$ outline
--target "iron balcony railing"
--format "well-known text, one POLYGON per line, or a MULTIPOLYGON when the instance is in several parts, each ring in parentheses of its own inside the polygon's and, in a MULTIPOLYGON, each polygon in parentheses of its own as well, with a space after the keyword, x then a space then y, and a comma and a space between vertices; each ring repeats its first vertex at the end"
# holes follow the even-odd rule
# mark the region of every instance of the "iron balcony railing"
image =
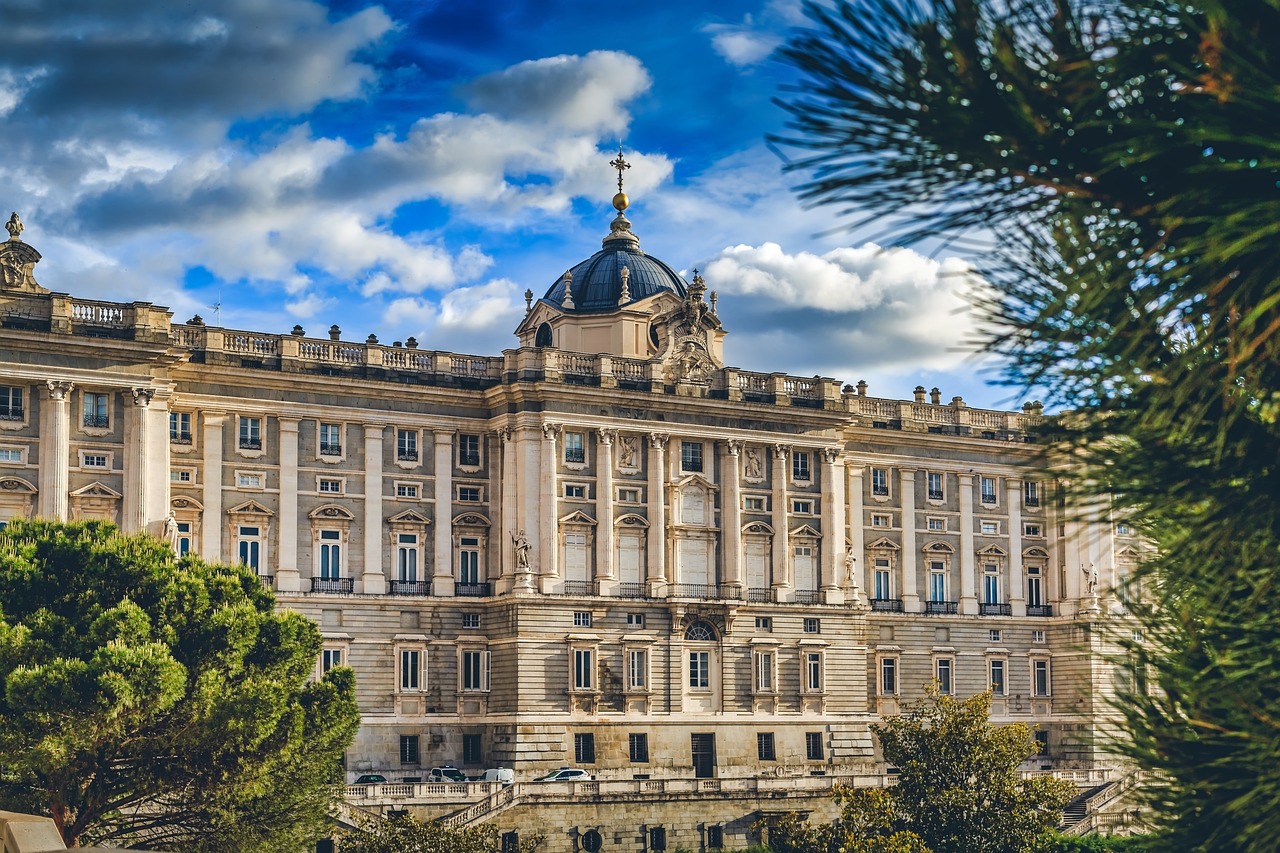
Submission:
POLYGON ((958 612, 958 602, 952 601, 925 601, 925 613, 938 615, 955 614, 958 612))
POLYGON ((901 599, 879 598, 873 598, 870 601, 872 611, 881 612, 903 612, 903 604, 901 599))
POLYGON ((752 587, 747 589, 747 601, 754 603, 762 603, 772 601, 772 589, 769 587, 752 587))
POLYGON ((1027 616, 1045 617, 1049 617, 1053 615, 1052 605, 1027 605, 1027 616))
POLYGON ((181 445, 185 445, 189 446, 193 443, 192 434, 188 432, 184 433, 176 434, 171 434, 170 439, 171 444, 181 445))
POLYGON ((940 490, 928 490, 928 500, 935 501, 944 501, 944 492, 940 490))
POLYGON ((341 456, 342 452, 342 448, 340 443, 320 443, 320 451, 321 455, 332 456, 341 456))
POLYGON ((696 598, 707 600, 718 599, 737 599, 740 595, 739 588, 712 584, 673 584, 671 588, 673 597, 696 598))
POLYGON ((564 455, 565 462, 572 463, 581 463, 585 462, 585 450, 582 448, 565 448, 564 455))
POLYGON ((412 451, 401 451, 397 453, 397 461, 418 461, 418 454, 416 450, 412 451))
POLYGON ((889 490, 887 486, 873 486, 872 493, 876 496, 889 496, 889 490))
POLYGON ((647 584, 643 583, 619 583, 618 597, 632 599, 647 599, 649 596, 647 584))
POLYGON ((354 582, 352 578, 311 578, 311 588, 312 592, 348 593, 353 593, 353 586, 354 582))
POLYGON ((590 595, 595 594, 594 583, 590 581, 565 581, 564 586, 564 590, 565 594, 576 595, 590 595))
POLYGON ((492 596, 492 583, 484 582, 486 583, 459 583, 455 585, 455 596, 460 597, 488 597, 492 596))
POLYGON ((274 590, 275 586, 275 576, 271 574, 261 574, 258 576, 263 588, 270 590, 274 590))
POLYGON ((83 419, 83 426, 93 428, 109 428, 109 416, 103 415, 90 415, 86 414, 83 419))
POLYGON ((820 602, 821 594, 819 590, 795 590, 795 602, 803 604, 815 604, 820 602))
POLYGON ((459 451, 459 459, 458 463, 460 466, 473 467, 478 467, 480 464, 480 456, 478 451, 459 451))
POLYGON ((430 581, 419 581, 391 580, 389 586, 390 595, 408 595, 425 596, 430 595, 431 586, 430 581))
POLYGON ((1012 615, 1011 605, 1008 603, 980 603, 980 615, 992 615, 1007 616, 1012 615))
POLYGON ((241 438, 238 443, 238 448, 245 450, 262 450, 262 445, 260 439, 253 439, 241 438))

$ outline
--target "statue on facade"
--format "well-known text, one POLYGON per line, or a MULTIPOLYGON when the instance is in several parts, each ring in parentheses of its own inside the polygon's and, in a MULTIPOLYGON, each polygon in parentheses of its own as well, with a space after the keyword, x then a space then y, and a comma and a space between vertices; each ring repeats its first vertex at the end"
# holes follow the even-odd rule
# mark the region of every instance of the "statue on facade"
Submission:
POLYGON ((619 437, 619 468, 632 469, 637 468, 637 456, 636 437, 628 435, 624 435, 619 437))
POLYGON ((173 514, 169 513, 163 523, 163 539, 168 542, 177 554, 179 531, 177 520, 173 514))
POLYGON ((6 225, 6 230, 8 231, 11 240, 19 240, 24 227, 17 212, 12 212, 12 214, 6 225))
POLYGON ((513 543, 516 560, 516 565, 519 570, 526 571, 530 570, 530 561, 531 545, 522 528, 518 533, 513 535, 513 543))
POLYGON ((1099 577, 1096 567, 1091 563, 1087 569, 1082 563, 1081 570, 1086 575, 1087 593, 1090 597, 1096 598, 1098 596, 1099 582, 1099 577))
POLYGON ((760 448, 748 446, 745 451, 745 458, 744 473, 747 479, 758 480, 763 479, 763 465, 761 452, 760 448))

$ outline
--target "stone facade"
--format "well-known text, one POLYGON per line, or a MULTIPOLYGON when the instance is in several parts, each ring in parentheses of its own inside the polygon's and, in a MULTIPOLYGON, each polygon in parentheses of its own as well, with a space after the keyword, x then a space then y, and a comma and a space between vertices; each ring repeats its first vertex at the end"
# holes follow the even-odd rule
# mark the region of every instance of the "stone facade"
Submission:
MULTIPOLYGON (((521 345, 498 356, 465 355, 368 340, 247 332, 179 322, 157 306, 84 300, 26 285, 0 289, 0 517, 107 518, 127 529, 168 537, 179 551, 253 566, 284 606, 313 617, 327 641, 316 671, 340 663, 356 670, 364 723, 347 757, 348 771, 416 780, 446 762, 472 772, 503 764, 523 779, 563 765, 586 766, 601 779, 881 774, 869 724, 916 698, 935 680, 961 696, 995 686, 994 719, 1036 723, 1047 743, 1034 769, 1089 770, 1109 761, 1100 740, 1107 680, 1096 624, 1120 609, 1119 591, 1139 546, 1124 526, 1079 523, 1059 505, 1059 492, 1028 437, 1040 413, 976 410, 918 387, 911 400, 877 398, 833 380, 739 371, 721 363, 723 329, 702 282, 643 280, 622 264, 616 310, 581 312, 569 273, 528 310, 517 331, 521 345)), ((639 268, 638 241, 616 222, 604 248, 639 268)))

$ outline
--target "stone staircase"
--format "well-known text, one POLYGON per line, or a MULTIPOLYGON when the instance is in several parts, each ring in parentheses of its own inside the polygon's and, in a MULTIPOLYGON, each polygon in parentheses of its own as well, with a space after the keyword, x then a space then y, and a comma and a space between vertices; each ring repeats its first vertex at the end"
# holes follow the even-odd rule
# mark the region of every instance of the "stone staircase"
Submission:
POLYGON ((473 825, 510 808, 519 802, 524 783, 513 783, 498 790, 481 800, 465 808, 447 815, 439 820, 439 823, 448 828, 454 828, 473 825))

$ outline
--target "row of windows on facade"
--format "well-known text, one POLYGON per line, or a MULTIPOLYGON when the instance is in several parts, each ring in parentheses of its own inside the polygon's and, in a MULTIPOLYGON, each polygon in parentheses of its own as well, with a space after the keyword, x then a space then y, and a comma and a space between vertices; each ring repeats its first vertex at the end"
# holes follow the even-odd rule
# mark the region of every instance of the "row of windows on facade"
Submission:
MULTIPOLYGON (((899 656, 879 656, 878 695, 888 697, 899 696, 902 685, 900 661, 899 656)), ((1030 687, 1032 697, 1047 698, 1052 695, 1051 662, 1047 657, 1030 658, 1030 687)), ((1007 677, 1009 662, 1006 657, 988 657, 986 661, 987 671, 987 689, 995 696, 1009 696, 1007 677)), ((955 673, 956 663, 954 657, 936 656, 933 662, 933 680, 940 692, 945 695, 955 695, 955 673)))
MULTIPOLYGON (((925 476, 926 485, 925 496, 929 502, 944 502, 947 498, 947 486, 948 478, 945 473, 929 471, 925 476)), ((871 467, 871 494, 876 497, 887 498, 891 496, 891 486, 890 469, 886 467, 871 467)), ((1000 504, 998 489, 998 477, 979 475, 978 480, 980 503, 990 505, 1000 504)), ((1041 506, 1042 484, 1033 480, 1023 480, 1023 506, 1034 508, 1041 506)))
MULTIPOLYGON (((573 759, 575 763, 588 765, 598 763, 594 732, 578 732, 573 735, 573 759)), ((484 762, 483 747, 483 735, 475 733, 463 733, 461 763, 465 767, 479 766, 484 762)), ((401 765, 416 766, 421 763, 421 736, 417 734, 401 734, 399 738, 399 757, 401 765)), ((627 754, 629 762, 635 764, 647 764, 651 761, 648 733, 633 733, 628 734, 627 754)), ((773 732, 757 732, 756 740, 758 761, 777 761, 777 735, 773 732)), ((804 732, 805 758, 811 761, 822 761, 826 760, 824 736, 822 732, 804 732)))
MULTIPOLYGON (((950 566, 943 560, 929 560, 927 567, 927 602, 935 604, 955 604, 951 591, 950 566)), ((1006 581, 1001 563, 986 562, 982 564, 981 604, 995 607, 1007 604, 1002 592, 1006 581)), ((889 557, 875 557, 873 561, 873 571, 871 597, 873 601, 895 601, 894 572, 889 557)), ((1024 564, 1026 603, 1028 607, 1043 607, 1046 599, 1044 566, 1032 563, 1024 564)))

